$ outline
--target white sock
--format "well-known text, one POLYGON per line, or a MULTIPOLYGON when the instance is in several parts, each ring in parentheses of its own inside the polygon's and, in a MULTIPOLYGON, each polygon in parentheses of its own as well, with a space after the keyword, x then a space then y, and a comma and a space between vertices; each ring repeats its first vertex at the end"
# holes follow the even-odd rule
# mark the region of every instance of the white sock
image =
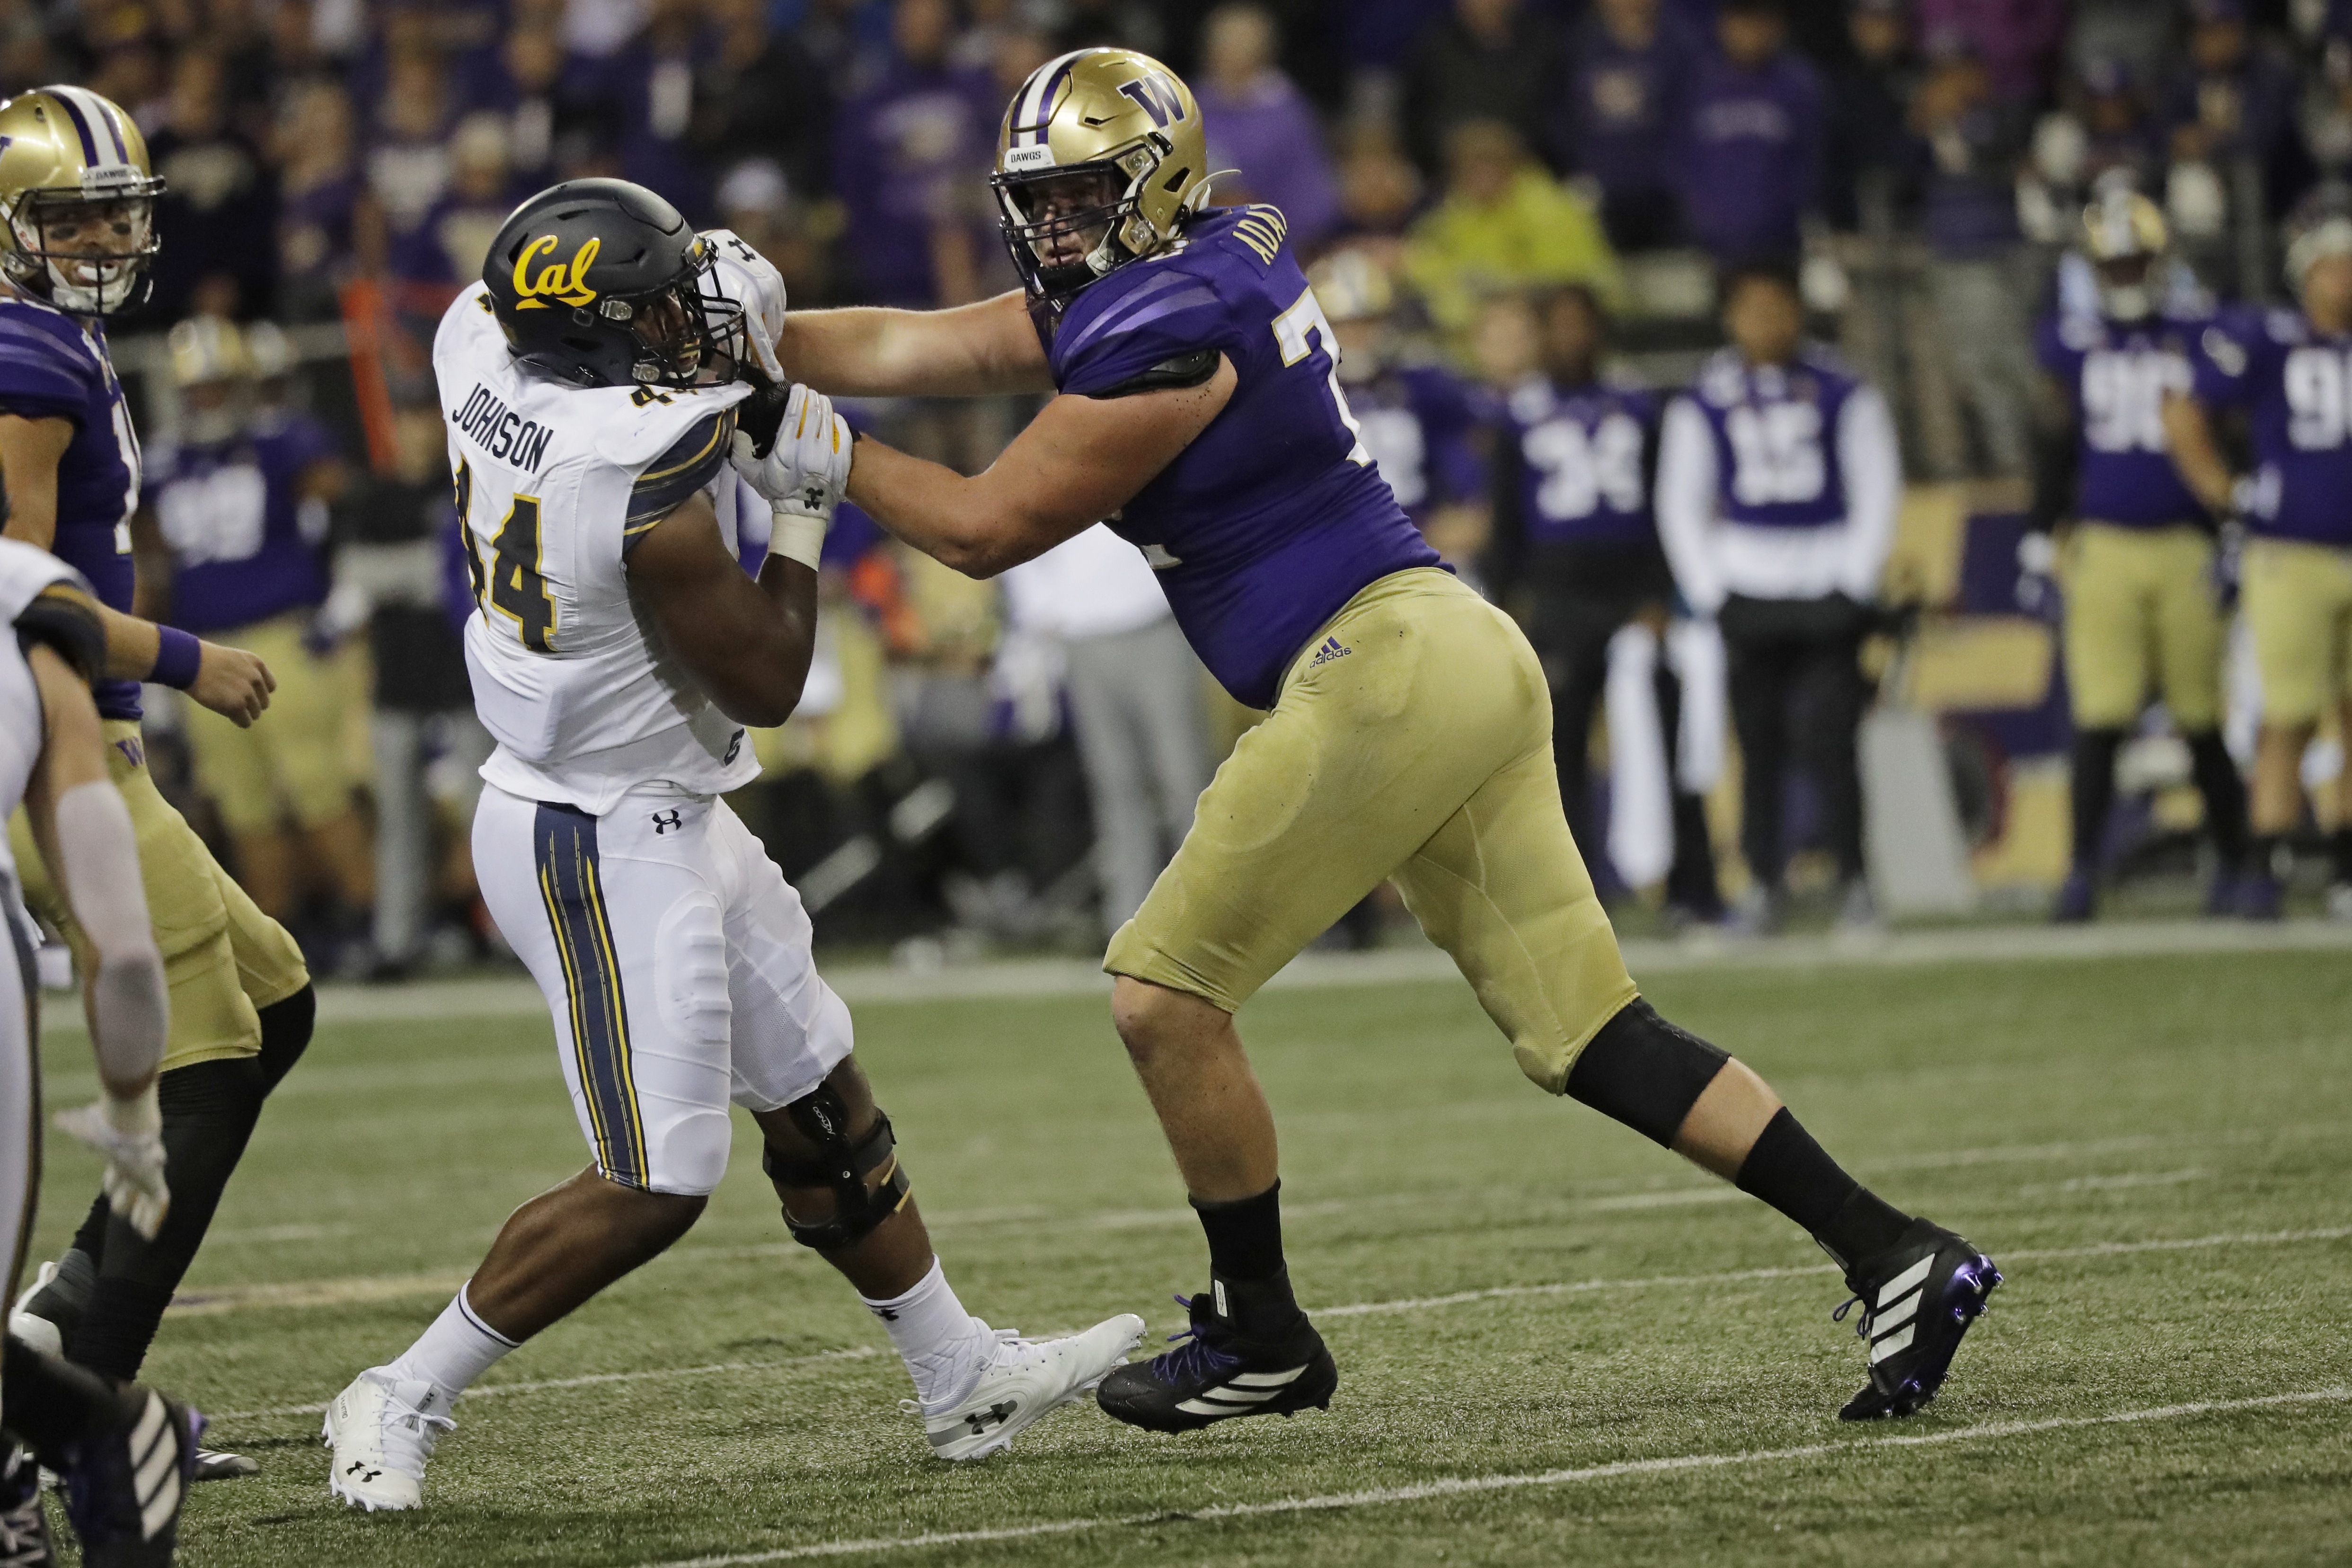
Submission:
POLYGON ((443 1394, 445 1406, 518 1344, 486 1325, 470 1307, 466 1287, 462 1287, 457 1296, 417 1341, 385 1369, 397 1380, 428 1382, 443 1394))
POLYGON ((883 1323, 906 1364, 926 1414, 935 1414, 966 1398, 994 1352, 994 1336, 989 1326, 965 1310, 936 1258, 925 1278, 903 1295, 885 1300, 860 1298, 883 1323))

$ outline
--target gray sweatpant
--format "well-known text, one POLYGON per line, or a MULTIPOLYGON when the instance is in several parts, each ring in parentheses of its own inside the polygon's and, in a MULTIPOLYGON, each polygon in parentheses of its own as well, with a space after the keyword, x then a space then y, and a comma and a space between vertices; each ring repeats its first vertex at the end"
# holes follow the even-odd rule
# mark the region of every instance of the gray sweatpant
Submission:
POLYGON ((1086 769, 1097 834, 1096 861, 1103 892, 1102 914, 1107 930, 1115 931, 1132 916, 1192 822, 1195 804, 1210 773, 1200 664, 1171 618, 1133 631, 1066 640, 1068 689, 1077 744, 1086 769))

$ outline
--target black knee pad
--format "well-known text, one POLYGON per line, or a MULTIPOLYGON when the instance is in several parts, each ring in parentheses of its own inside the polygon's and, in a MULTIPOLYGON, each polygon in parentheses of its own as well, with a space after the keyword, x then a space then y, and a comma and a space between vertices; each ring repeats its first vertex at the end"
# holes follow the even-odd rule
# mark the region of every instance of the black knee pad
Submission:
POLYGON ((784 1108, 796 1127, 819 1151, 814 1159, 785 1155, 771 1144, 764 1149, 762 1165, 783 1202, 782 1217, 795 1241, 823 1252, 856 1245, 905 1205, 910 1194, 910 1180, 895 1154, 895 1137, 888 1119, 877 1110, 875 1125, 860 1137, 849 1135, 847 1110, 839 1093, 829 1083, 784 1108), (835 1196, 835 1214, 822 1221, 802 1222, 790 1211, 789 1192, 828 1187, 835 1196))
POLYGON ((1584 1047, 1568 1078, 1564 1091, 1570 1097, 1629 1126, 1661 1145, 1669 1147, 1695 1102, 1729 1059, 1729 1054, 1662 1018, 1645 1001, 1636 998, 1608 1021, 1584 1047))

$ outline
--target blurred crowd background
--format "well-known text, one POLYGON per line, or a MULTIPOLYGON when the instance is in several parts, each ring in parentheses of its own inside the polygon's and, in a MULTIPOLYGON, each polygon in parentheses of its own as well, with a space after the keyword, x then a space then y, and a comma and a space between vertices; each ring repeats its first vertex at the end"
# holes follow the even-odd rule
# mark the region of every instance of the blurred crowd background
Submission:
MULTIPOLYGON (((795 304, 954 305, 1014 286, 986 183, 1003 106, 1029 70, 1066 48, 1116 42, 1160 55, 1196 88, 1224 201, 1277 204, 1334 316, 1375 361, 1449 379, 1460 419, 1375 446, 1392 484, 1451 563, 1510 602, 1511 567, 1490 500, 1492 457, 1510 392, 1545 364, 1544 299, 1576 284, 1609 310, 1612 373, 1672 389, 1719 342, 1715 280, 1726 262, 1780 258, 1800 280, 1810 327, 1884 391, 1895 414, 1908 487, 1884 597, 1923 610, 1870 654, 1879 697, 1934 719, 1980 907, 2038 902, 2064 872, 2066 708, 2048 606, 2021 607, 2014 590, 2039 407, 2033 321, 2090 287, 2070 247, 2095 184, 2125 177, 2166 209, 2185 286, 2254 302, 2282 297, 2277 222, 2308 188, 2352 168, 2352 4, 2333 0, 1300 0, 1208 6, 1172 0, 0 0, 0 89, 76 80, 131 110, 168 184, 153 301, 113 335, 150 449, 142 579, 156 613, 307 672, 257 733, 333 745, 207 751, 201 715, 158 704, 158 772, 236 871, 332 971, 398 975, 490 952, 467 867, 464 829, 485 740, 470 717, 456 630, 467 609, 425 351, 432 322, 517 199, 560 178, 614 174, 654 186, 700 225, 729 226, 780 267, 795 304), (268 510, 295 508, 313 569, 268 604, 221 588, 268 510)), ((801 716, 758 740, 767 775, 737 803, 815 910, 821 941, 890 946, 914 963, 986 951, 1083 951, 1134 905, 1218 756, 1251 717, 1209 689, 1130 549, 1077 550, 1000 584, 972 584, 901 551, 846 510, 827 548, 825 639, 801 716)), ((2119 876, 2193 871, 2197 799, 2158 709, 2126 758, 2112 855, 2119 876)), ((967 470, 985 466, 1028 410, 990 403, 859 405, 854 418, 967 470)), ((1741 885, 1735 758, 1703 799, 1718 892, 1741 885)), ((1629 920, 1663 906, 1662 869, 1588 848, 1629 920)), ((1790 803, 1800 889, 1821 853, 1801 788, 1790 803)), ((1608 817, 1606 720, 1580 813, 1608 817)), ((1330 941, 1377 942, 1396 920, 1375 903, 1330 941)))

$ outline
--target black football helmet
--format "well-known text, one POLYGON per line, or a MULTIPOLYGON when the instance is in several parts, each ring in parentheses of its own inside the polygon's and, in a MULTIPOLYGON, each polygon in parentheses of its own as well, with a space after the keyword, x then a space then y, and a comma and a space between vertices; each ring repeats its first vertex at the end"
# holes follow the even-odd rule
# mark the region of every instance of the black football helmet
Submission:
POLYGON ((677 388, 733 381, 743 361, 743 311, 721 295, 714 279, 712 252, 672 205, 646 187, 614 178, 589 178, 561 183, 528 199, 510 215, 491 245, 482 273, 492 306, 517 361, 537 372, 581 387, 644 384, 677 388))

